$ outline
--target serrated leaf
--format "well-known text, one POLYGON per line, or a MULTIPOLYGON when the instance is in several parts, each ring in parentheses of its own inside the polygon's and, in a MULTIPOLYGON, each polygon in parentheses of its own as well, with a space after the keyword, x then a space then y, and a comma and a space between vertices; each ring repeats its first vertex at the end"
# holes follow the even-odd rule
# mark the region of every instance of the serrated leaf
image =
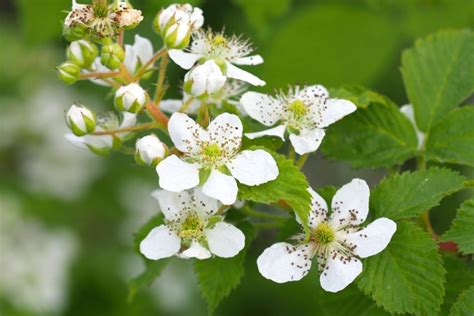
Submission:
POLYGON ((390 176, 382 180, 371 192, 370 205, 372 211, 376 217, 387 217, 395 220, 417 216, 426 210, 438 205, 442 198, 462 189, 464 185, 465 178, 456 172, 449 169, 433 168, 412 172, 407 172, 390 176))
POLYGON ((390 103, 394 104, 389 98, 383 95, 360 86, 346 86, 338 88, 330 88, 329 90, 331 98, 337 98, 350 100, 352 102, 359 108, 366 108, 372 104, 385 104, 390 103))
POLYGON ((408 313, 418 315, 433 315, 437 313, 443 300, 444 290, 445 272, 436 244, 429 235, 412 223, 406 222, 398 222, 397 230, 387 248, 381 253, 369 258, 364 261, 364 271, 358 281, 359 288, 374 299, 376 303, 391 313, 408 313))
POLYGON ((215 257, 211 259, 203 260, 197 260, 194 265, 197 278, 202 294, 207 302, 210 315, 214 312, 221 300, 227 296, 239 284, 241 279, 244 274, 244 263, 247 251, 251 243, 255 237, 255 231, 253 226, 248 222, 244 222, 237 226, 245 235, 245 247, 237 256, 230 258, 223 258, 215 257))
POLYGON ((465 258, 460 257, 452 253, 444 253, 443 258, 444 266, 447 271, 446 278, 446 293, 443 305, 442 304, 440 315, 448 315, 449 311, 456 301, 460 293, 465 290, 474 283, 474 262, 471 261, 465 258))
POLYGON ((457 106, 474 92, 474 53, 474 33, 469 30, 452 31, 442 31, 416 42, 414 48, 405 51, 402 56, 402 74, 409 100, 414 107, 417 125, 420 130, 427 132, 451 110, 457 106))
POLYGON ((433 127, 428 137, 426 144, 426 159, 442 163, 451 163, 462 164, 470 166, 474 166, 474 106, 466 106, 455 110, 449 113, 433 127))
POLYGON ((442 236, 442 241, 447 241, 451 240, 457 243, 459 249, 461 253, 466 254, 474 254, 474 198, 464 202, 458 210, 456 217, 453 222, 450 229, 442 236))
POLYGON ((450 316, 470 316, 474 315, 474 286, 471 286, 470 288, 462 293, 457 301, 453 306, 450 313, 450 316))
POLYGON ((279 174, 277 179, 258 186, 248 186, 239 184, 239 199, 244 200, 249 200, 254 202, 268 204, 277 202, 281 200, 286 202, 302 220, 304 226, 307 230, 307 219, 311 204, 311 196, 307 189, 309 185, 304 174, 295 166, 291 160, 280 154, 272 153, 275 159, 279 169, 279 174))
POLYGON ((374 103, 366 108, 360 108, 354 113, 340 121, 332 125, 327 129, 326 134, 321 147, 322 151, 328 158, 345 161, 356 168, 365 167, 371 168, 391 166, 401 164, 408 159, 413 158, 417 150, 417 140, 414 128, 407 118, 401 114, 397 106, 390 102, 384 103, 374 103))

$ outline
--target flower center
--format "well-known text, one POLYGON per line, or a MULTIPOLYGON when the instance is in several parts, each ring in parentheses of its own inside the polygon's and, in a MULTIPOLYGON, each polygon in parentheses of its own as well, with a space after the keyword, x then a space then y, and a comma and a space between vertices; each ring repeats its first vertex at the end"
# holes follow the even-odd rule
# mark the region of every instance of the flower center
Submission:
POLYGON ((207 161, 214 162, 221 158, 222 156, 222 151, 218 145, 216 144, 210 144, 204 148, 203 152, 207 161))
POLYGON ((215 46, 225 46, 227 43, 227 41, 225 37, 221 35, 215 35, 212 39, 212 44, 215 46))
POLYGON ((203 234, 204 224, 202 220, 196 215, 198 214, 189 214, 186 218, 181 224, 181 226, 178 233, 179 237, 186 240, 197 239, 201 238, 203 234))
POLYGON ((108 1, 106 0, 94 0, 93 3, 93 9, 95 16, 99 18, 103 18, 107 17, 109 13, 108 6, 108 1))
POLYGON ((320 223, 316 228, 313 233, 314 238, 317 243, 325 245, 330 243, 335 240, 335 233, 333 229, 329 224, 325 223, 320 223))
POLYGON ((295 101, 291 103, 288 107, 289 109, 296 118, 298 118, 304 116, 307 112, 307 108, 304 103, 300 100, 295 100, 295 101))

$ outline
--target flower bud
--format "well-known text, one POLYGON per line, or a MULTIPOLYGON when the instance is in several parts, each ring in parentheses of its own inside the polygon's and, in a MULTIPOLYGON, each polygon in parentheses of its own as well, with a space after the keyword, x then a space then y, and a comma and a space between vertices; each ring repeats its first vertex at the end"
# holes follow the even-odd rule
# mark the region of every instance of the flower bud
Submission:
POLYGON ((110 69, 117 69, 124 60, 125 56, 125 52, 124 51, 120 45, 116 43, 105 45, 102 47, 101 54, 101 63, 105 66, 110 69))
POLYGON ((136 144, 136 148, 135 159, 138 164, 145 165, 151 165, 155 166, 165 157, 166 153, 166 147, 155 134, 151 134, 137 140, 136 144))
POLYGON ((71 62, 68 61, 63 63, 56 68, 58 72, 58 77, 62 80, 67 84, 73 84, 78 80, 80 76, 81 70, 79 66, 71 62))
POLYGON ((93 43, 89 41, 85 40, 79 40, 71 43, 67 50, 67 56, 70 61, 75 64, 82 68, 89 68, 94 61, 98 54, 98 50, 97 46, 93 43))
POLYGON ((82 136, 91 133, 95 130, 96 126, 96 120, 95 113, 90 110, 82 105, 77 105, 75 104, 71 106, 66 115, 67 124, 73 133, 77 136, 82 136))
POLYGON ((116 107, 119 111, 124 111, 134 113, 138 113, 142 108, 145 104, 146 100, 146 94, 145 90, 135 83, 128 84, 130 85, 120 87, 115 94, 115 98, 114 102, 116 107))
POLYGON ((173 4, 162 10, 155 16, 153 23, 154 30, 161 35, 167 47, 180 49, 186 47, 189 43, 191 32, 200 28, 203 24, 204 20, 201 9, 197 8, 193 8, 190 4, 173 4))
POLYGON ((202 64, 197 66, 192 69, 185 75, 185 79, 184 88, 185 92, 196 97, 200 97, 207 93, 209 95, 210 95, 219 91, 222 89, 226 81, 226 76, 223 75, 221 70, 213 60, 209 60, 202 64))

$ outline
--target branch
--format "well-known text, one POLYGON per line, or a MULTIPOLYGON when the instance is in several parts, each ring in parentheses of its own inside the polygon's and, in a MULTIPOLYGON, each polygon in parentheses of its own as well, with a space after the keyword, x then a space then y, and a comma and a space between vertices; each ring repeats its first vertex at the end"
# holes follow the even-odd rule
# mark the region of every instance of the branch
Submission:
POLYGON ((113 72, 108 72, 104 73, 98 72, 85 73, 81 73, 79 79, 99 79, 112 78, 117 76, 121 74, 120 73, 119 71, 115 71, 113 72))
POLYGON ((167 53, 167 50, 164 48, 162 48, 154 54, 150 60, 142 66, 141 67, 137 72, 135 76, 135 80, 140 80, 141 78, 151 65, 153 65, 154 62, 167 53))
POLYGON ((118 133, 129 132, 158 128, 160 127, 157 123, 153 122, 151 123, 146 123, 126 128, 121 128, 112 130, 108 130, 96 132, 91 133, 91 135, 97 135, 95 136, 104 135, 114 135, 118 133))
POLYGON ((159 104, 164 93, 165 89, 163 89, 164 80, 165 80, 166 69, 169 61, 168 56, 167 49, 163 52, 165 53, 162 57, 160 65, 158 79, 154 97, 154 100, 155 104, 159 104))

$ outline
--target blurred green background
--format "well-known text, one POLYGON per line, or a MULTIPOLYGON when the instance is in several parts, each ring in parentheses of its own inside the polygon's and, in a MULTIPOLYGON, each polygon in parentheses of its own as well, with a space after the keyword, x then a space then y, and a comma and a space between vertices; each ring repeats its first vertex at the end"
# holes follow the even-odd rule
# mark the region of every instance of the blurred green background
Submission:
MULTIPOLYGON (((64 86, 56 77, 54 67, 65 59, 66 42, 61 38, 61 22, 72 3, 67 0, 1 0, 0 5, 0 307, 0 315, 207 315, 206 305, 199 293, 193 274, 191 261, 174 260, 151 287, 139 293, 133 303, 127 304, 127 281, 144 270, 142 260, 132 249, 132 234, 150 217, 156 213, 157 205, 148 195, 158 185, 153 170, 135 166, 132 158, 116 154, 103 158, 78 150, 64 140, 64 112, 75 100, 96 108, 110 106, 111 100, 108 90, 83 81, 74 86, 64 86)), ((407 102, 399 70, 401 51, 412 45, 415 39, 444 28, 461 28, 474 26, 474 2, 470 0, 326 0, 202 0, 189 2, 204 9, 205 24, 219 30, 225 26, 228 33, 243 34, 251 39, 266 63, 251 70, 268 82, 265 91, 284 88, 291 84, 323 84, 329 87, 345 85, 362 85, 387 95, 401 105, 407 102)), ((334 295, 321 293, 314 270, 302 283, 280 285, 267 281, 258 275, 255 259, 275 238, 275 232, 263 232, 251 248, 241 285, 217 309, 217 315, 335 315, 376 315, 383 315, 382 311, 353 286, 343 292, 336 302, 334 295)), ((327 161, 319 153, 309 161, 304 170, 313 186, 341 185, 356 176, 366 178, 373 186, 385 174, 385 170, 353 170, 345 164, 327 161)), ((145 19, 136 30, 138 34, 149 37, 157 50, 161 42, 151 29, 151 20, 158 10, 173 1, 153 0, 134 0, 133 5, 144 12, 145 19)), ((440 233, 447 228, 456 208, 465 197, 459 194, 451 197, 431 213, 435 228, 440 233)), ((184 72, 174 65, 170 67, 170 83, 178 84, 184 72)), ((178 97, 180 91, 171 89, 167 96, 178 97)), ((133 39, 130 31, 125 41, 133 39)))

